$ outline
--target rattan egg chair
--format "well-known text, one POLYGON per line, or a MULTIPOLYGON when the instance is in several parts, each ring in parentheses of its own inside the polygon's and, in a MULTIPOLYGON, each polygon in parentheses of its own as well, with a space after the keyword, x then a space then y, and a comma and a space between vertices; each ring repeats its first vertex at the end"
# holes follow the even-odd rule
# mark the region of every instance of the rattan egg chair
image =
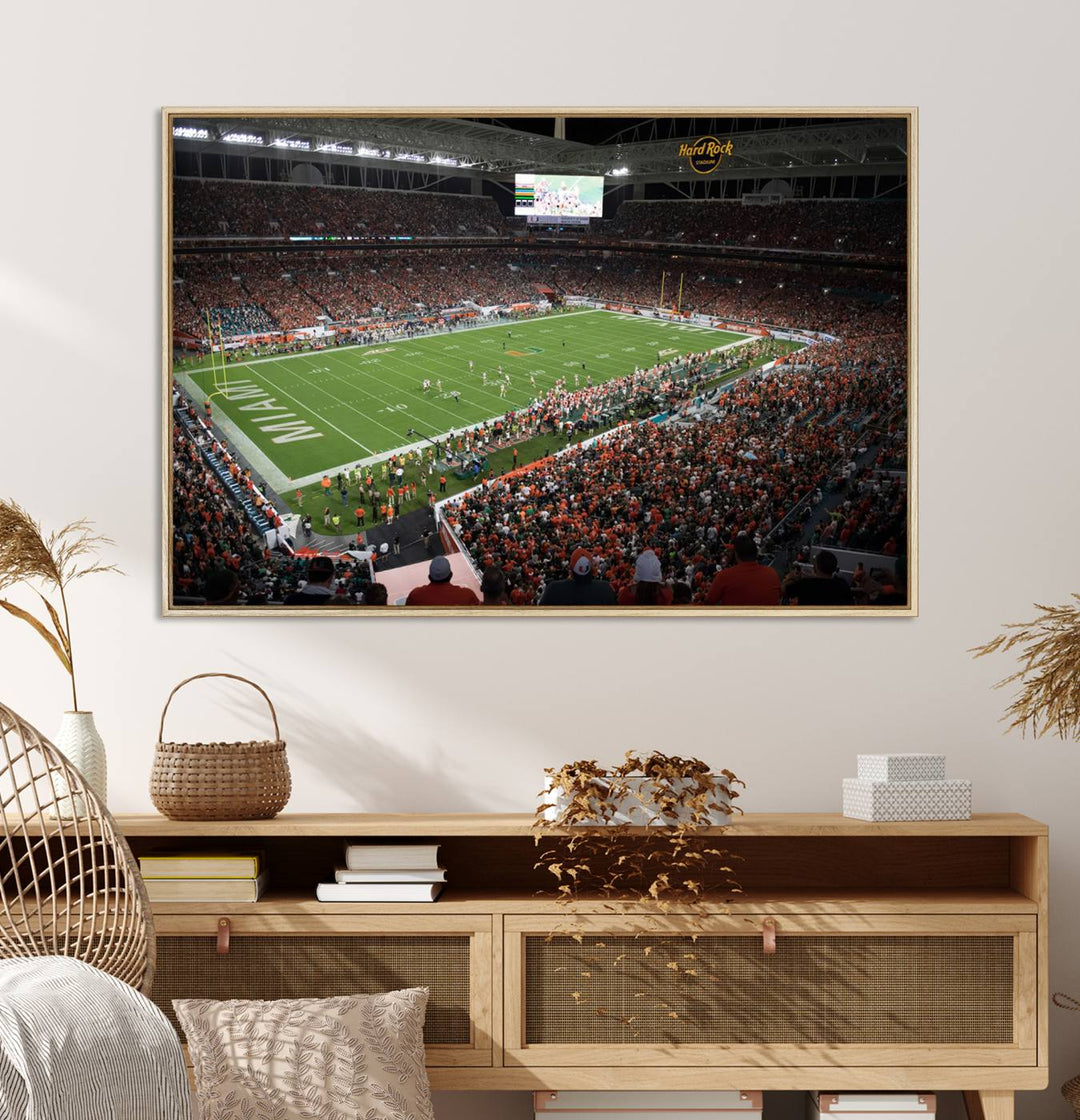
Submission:
POLYGON ((0 958, 66 956, 85 961, 149 996, 154 974, 155 940, 150 905, 134 856, 108 811, 76 768, 42 734, 0 703, 0 958))

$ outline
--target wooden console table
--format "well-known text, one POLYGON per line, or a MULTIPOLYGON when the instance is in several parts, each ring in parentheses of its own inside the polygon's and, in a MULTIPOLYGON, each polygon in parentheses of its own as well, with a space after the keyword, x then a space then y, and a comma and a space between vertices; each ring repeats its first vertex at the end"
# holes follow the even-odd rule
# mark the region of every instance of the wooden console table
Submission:
POLYGON ((154 998, 171 1014, 169 1000, 178 996, 272 998, 427 985, 431 992, 426 1038, 431 1082, 436 1089, 541 1089, 666 1088, 966 1091, 969 1110, 987 1120, 1011 1120, 1014 1091, 1047 1086, 1047 827, 1017 814, 980 814, 967 821, 866 824, 830 814, 752 814, 739 819, 721 841, 740 858, 737 873, 745 893, 729 906, 707 901, 687 913, 585 901, 568 910, 538 892, 551 890, 551 878, 537 868, 530 818, 523 815, 285 815, 263 822, 177 823, 155 815, 119 815, 117 820, 137 855, 160 848, 264 848, 273 881, 267 895, 254 905, 155 904, 159 966, 154 998), (321 904, 314 899, 315 883, 329 878, 347 839, 439 842, 449 885, 435 904, 321 904), (696 982, 671 980, 688 959, 698 963, 696 982), (775 931, 775 952, 767 953, 762 930, 768 919, 775 931), (221 922, 227 923, 228 953, 217 952, 221 922))

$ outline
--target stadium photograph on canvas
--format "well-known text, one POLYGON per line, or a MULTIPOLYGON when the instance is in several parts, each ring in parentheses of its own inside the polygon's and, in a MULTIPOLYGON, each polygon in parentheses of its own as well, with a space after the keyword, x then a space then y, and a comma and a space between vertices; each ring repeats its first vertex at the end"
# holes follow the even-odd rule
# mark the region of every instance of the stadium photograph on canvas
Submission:
POLYGON ((915 466, 916 111, 910 109, 716 110, 418 110, 166 109, 163 113, 163 604, 164 614, 448 614, 913 615, 917 614, 915 466))

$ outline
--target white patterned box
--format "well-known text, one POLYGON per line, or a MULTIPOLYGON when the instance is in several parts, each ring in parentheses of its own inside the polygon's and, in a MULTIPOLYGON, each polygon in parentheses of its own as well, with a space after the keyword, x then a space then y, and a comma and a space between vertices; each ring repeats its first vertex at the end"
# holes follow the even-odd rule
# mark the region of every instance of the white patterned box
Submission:
POLYGON ((945 779, 945 756, 941 754, 914 753, 891 754, 861 754, 857 756, 858 764, 857 777, 864 780, 877 781, 936 781, 945 779))
POLYGON ((963 820, 971 817, 972 785, 971 780, 905 781, 870 781, 860 778, 846 778, 843 782, 843 816, 873 822, 929 820, 963 820))

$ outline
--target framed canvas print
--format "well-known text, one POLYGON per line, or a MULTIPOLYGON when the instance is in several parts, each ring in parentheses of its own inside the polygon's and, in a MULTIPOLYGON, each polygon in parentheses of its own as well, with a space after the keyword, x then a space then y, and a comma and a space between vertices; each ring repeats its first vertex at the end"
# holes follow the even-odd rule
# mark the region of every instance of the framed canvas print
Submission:
POLYGON ((912 109, 586 109, 169 109, 163 112, 163 593, 165 614, 653 614, 916 615, 916 112, 912 109))

